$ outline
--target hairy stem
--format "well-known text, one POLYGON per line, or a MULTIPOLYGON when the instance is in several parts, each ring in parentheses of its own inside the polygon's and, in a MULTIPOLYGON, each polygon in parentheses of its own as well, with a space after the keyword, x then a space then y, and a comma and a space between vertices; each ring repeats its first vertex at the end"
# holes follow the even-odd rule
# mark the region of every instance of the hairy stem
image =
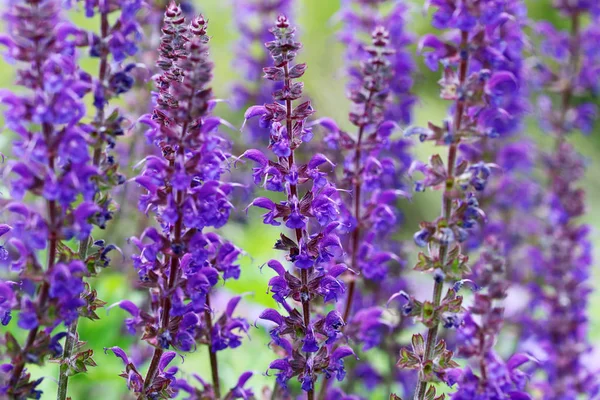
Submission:
MULTIPOLYGON (((212 380, 213 384, 213 388, 216 399, 220 399, 221 397, 220 385, 219 372, 218 362, 216 353, 212 349, 212 345, 209 341, 208 347, 210 360, 212 380)), ((212 312, 210 302, 210 295, 207 295, 206 300, 206 308, 204 314, 207 327, 209 334, 209 340, 212 336, 212 330, 213 326, 212 317, 212 312)))
MULTIPOLYGON (((460 50, 461 56, 459 70, 459 97, 457 100, 453 119, 454 125, 454 133, 460 130, 465 107, 465 103, 460 92, 467 76, 469 57, 467 46, 468 46, 468 32, 461 32, 461 41, 460 50)), ((454 179, 453 175, 457 157, 458 139, 450 145, 448 154, 447 171, 447 180, 445 189, 443 195, 441 216, 447 220, 450 218, 452 210, 452 199, 449 193, 453 190, 454 179)), ((431 359, 437 342, 437 337, 439 329, 439 324, 437 323, 429 329, 427 333, 424 361, 431 359)), ((420 373, 414 397, 415 400, 424 400, 427 389, 427 382, 423 380, 420 373)), ((436 281, 433 290, 433 300, 434 308, 439 307, 443 289, 443 281, 436 281)), ((440 264, 444 266, 449 244, 441 244, 439 248, 439 256, 440 264)))

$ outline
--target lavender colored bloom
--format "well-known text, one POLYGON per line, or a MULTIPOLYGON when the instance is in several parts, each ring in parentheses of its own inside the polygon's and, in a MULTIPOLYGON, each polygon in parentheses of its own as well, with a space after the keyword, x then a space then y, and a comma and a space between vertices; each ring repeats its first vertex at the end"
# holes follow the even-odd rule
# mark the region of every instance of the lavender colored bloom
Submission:
POLYGON ((11 319, 11 314, 12 310, 16 305, 16 297, 12 288, 10 284, 5 282, 0 282, 0 322, 3 326, 7 326, 11 319))
POLYGON ((430 383, 446 379, 452 364, 452 353, 445 349, 445 343, 437 340, 440 323, 447 328, 461 327, 459 315, 462 310, 462 299, 452 287, 443 296, 444 282, 460 282, 470 271, 468 259, 460 245, 468 239, 487 218, 477 195, 485 190, 496 166, 483 160, 479 142, 498 137, 504 138, 512 134, 519 126, 518 115, 523 112, 524 105, 519 97, 522 39, 519 23, 510 13, 521 10, 519 2, 488 2, 433 1, 433 25, 437 28, 458 30, 456 34, 442 38, 429 33, 422 39, 419 48, 424 54, 428 66, 435 70, 440 62, 444 69, 440 82, 442 99, 453 101, 453 115, 440 125, 429 123, 428 127, 415 130, 423 141, 427 140, 449 147, 448 161, 444 162, 439 155, 431 156, 429 164, 413 163, 410 173, 420 172, 425 178, 415 184, 418 191, 431 187, 444 190, 442 215, 433 222, 421 222, 421 230, 414 235, 417 246, 427 246, 427 254, 419 253, 416 270, 433 272, 434 282, 433 301, 420 302, 409 296, 409 314, 422 322, 428 329, 426 341, 419 333, 413 340, 412 349, 403 349, 399 364, 402 368, 417 369, 419 381, 416 388, 415 399, 436 398, 435 389, 430 383), (467 157, 461 158, 457 155, 460 143, 469 142, 474 150, 466 153, 467 157), (498 48, 500 39, 516 44, 509 52, 503 45, 498 48))
POLYGON ((276 202, 263 198, 256 199, 250 204, 267 210, 263 222, 272 225, 284 224, 294 232, 294 239, 282 233, 274 248, 286 252, 286 260, 297 269, 286 269, 277 261, 273 260, 267 264, 278 274, 269 283, 273 298, 288 314, 285 318, 275 310, 267 310, 261 314, 261 318, 277 324, 270 332, 273 342, 286 353, 286 357, 273 361, 268 369, 276 370, 276 381, 281 388, 286 388, 289 380, 296 376, 308 398, 313 398, 318 375, 335 376, 341 380, 344 376, 343 358, 351 355, 334 351, 332 346, 341 336, 340 328, 345 324, 338 314, 316 315, 310 312, 319 297, 326 301, 335 301, 344 290, 343 283, 336 278, 346 269, 335 264, 342 251, 341 243, 336 233, 339 224, 334 217, 338 208, 331 198, 336 189, 327 180, 323 167, 329 160, 318 153, 307 164, 296 164, 294 153, 307 137, 306 119, 314 113, 310 100, 294 106, 293 102, 302 96, 302 83, 294 80, 303 76, 306 64, 292 64, 301 45, 295 38, 295 30, 284 15, 280 15, 271 31, 276 39, 265 44, 270 53, 275 67, 264 67, 265 78, 283 84, 272 93, 274 102, 250 108, 246 113, 247 118, 261 117, 261 124, 270 134, 270 148, 277 160, 273 161, 257 149, 248 150, 240 157, 255 162, 254 179, 257 184, 264 183, 266 189, 276 192, 285 191, 286 199, 276 202))
MULTIPOLYGON (((383 322, 381 304, 395 292, 406 287, 406 282, 399 277, 402 262, 396 254, 400 249, 390 242, 390 237, 401 222, 402 216, 396 206, 398 199, 409 197, 403 190, 406 173, 410 165, 410 157, 407 152, 408 146, 406 139, 394 140, 390 138, 397 126, 391 118, 397 117, 387 112, 398 106, 394 101, 392 83, 400 76, 405 77, 406 71, 398 70, 395 38, 383 26, 377 25, 371 33, 371 43, 368 47, 350 36, 350 49, 354 46, 361 47, 350 52, 354 57, 350 71, 349 97, 353 104, 348 118, 358 131, 354 136, 341 131, 327 120, 316 121, 328 132, 329 140, 337 144, 337 148, 343 150, 344 175, 338 186, 351 192, 351 197, 343 194, 334 197, 340 205, 340 224, 338 229, 347 250, 346 261, 352 271, 361 275, 363 279, 351 278, 347 298, 342 310, 344 319, 349 323, 343 332, 361 345, 363 351, 384 345, 384 337, 400 327, 383 322)), ((350 11, 346 10, 346 18, 359 18, 350 11)), ((346 25, 347 34, 354 29, 354 25, 346 25)), ((330 381, 326 381, 322 393, 327 389, 330 381)), ((401 13, 404 9, 400 7, 394 12, 401 13)), ((354 379, 362 379, 357 374, 354 379)))
POLYGON ((559 1, 554 5, 570 22, 570 31, 561 31, 544 21, 538 25, 538 31, 542 36, 543 54, 531 62, 530 75, 539 94, 538 104, 540 109, 541 124, 555 139, 554 151, 543 156, 544 169, 549 178, 546 192, 539 211, 544 222, 541 229, 543 235, 538 245, 531 246, 527 255, 532 261, 532 274, 541 278, 530 281, 528 287, 532 294, 528 307, 531 311, 524 316, 522 336, 520 342, 522 349, 531 351, 539 360, 544 374, 537 374, 533 384, 546 398, 559 398, 596 397, 600 389, 600 384, 594 372, 586 364, 584 357, 590 348, 587 336, 587 306, 590 287, 588 282, 592 260, 589 227, 575 221, 585 213, 585 195, 578 182, 583 176, 585 169, 583 160, 567 139, 569 133, 579 130, 586 134, 596 122, 596 106, 576 98, 581 94, 598 92, 597 81, 594 77, 600 64, 597 52, 590 51, 598 37, 598 9, 594 2, 578 2, 570 3, 559 1), (548 94, 560 81, 569 83, 558 89, 560 100, 554 101, 548 94), (588 13, 591 23, 583 23, 588 13))
MULTIPOLYGON (((12 366, 2 381, 0 392, 10 397, 37 397, 42 394, 37 388, 42 379, 34 380, 25 368, 27 363, 42 364, 48 355, 55 356, 61 349, 59 340, 67 336, 62 332, 52 335, 53 329, 73 323, 81 314, 93 319, 98 318, 94 310, 103 304, 81 279, 96 269, 92 258, 87 268, 74 254, 61 250, 63 241, 88 237, 93 225, 98 225, 98 208, 93 199, 100 190, 97 184, 101 171, 91 163, 90 147, 92 140, 89 127, 81 122, 86 113, 83 97, 92 90, 91 77, 78 67, 76 47, 87 46, 86 34, 63 19, 59 3, 50 0, 39 2, 11 2, 4 15, 9 34, 2 38, 7 57, 18 64, 17 84, 24 90, 12 92, 5 90, 0 93, 0 103, 4 104, 7 125, 17 136, 7 168, 11 195, 18 200, 26 198, 26 202, 8 201, 5 207, 13 228, 1 253, 3 260, 10 263, 12 271, 19 273, 14 283, 3 282, 2 323, 8 324, 12 308, 20 310, 16 326, 28 331, 27 338, 21 346, 10 332, 4 338, 12 366), (39 260, 39 250, 47 250, 47 261, 39 260)), ((89 353, 76 355, 81 362, 74 372, 80 372, 93 363, 89 353)), ((1 234, 8 234, 8 226, 2 225, 1 234)))
POLYGON ((240 346, 241 334, 249 330, 246 320, 232 316, 240 297, 232 299, 219 319, 214 319, 210 298, 212 290, 221 279, 239 278, 238 257, 241 251, 214 232, 204 232, 205 227, 220 228, 227 222, 232 206, 229 200, 234 185, 219 180, 225 171, 229 143, 215 132, 222 121, 210 115, 214 102, 210 85, 213 65, 208 58, 207 21, 200 15, 187 25, 181 8, 173 2, 166 9, 157 65, 163 72, 154 78, 158 90, 154 112, 140 119, 149 126, 146 137, 162 151, 162 157, 149 156, 142 162, 143 170, 135 180, 147 192, 140 196, 139 207, 142 212, 155 214, 161 229, 147 228, 140 237, 131 239, 140 252, 131 258, 142 282, 152 288, 150 310, 143 312, 130 302, 121 303, 121 307, 132 315, 126 322, 129 331, 136 334, 138 327, 144 330, 143 340, 156 347, 145 379, 126 361, 126 371, 122 376, 128 379, 128 388, 139 396, 170 397, 179 390, 189 391, 190 386, 176 377, 177 369, 163 371, 167 355, 176 353, 167 350, 172 348, 185 352, 195 351, 197 344, 208 344, 213 377, 212 384, 203 384, 197 395, 220 398, 221 389, 218 374, 217 351, 240 346))

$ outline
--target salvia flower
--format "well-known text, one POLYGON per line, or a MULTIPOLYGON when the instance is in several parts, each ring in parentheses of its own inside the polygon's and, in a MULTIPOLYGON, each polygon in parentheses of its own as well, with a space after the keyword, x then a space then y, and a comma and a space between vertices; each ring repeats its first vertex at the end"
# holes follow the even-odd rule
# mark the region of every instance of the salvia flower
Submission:
POLYGON ((411 92, 413 82, 412 77, 415 66, 412 57, 407 48, 413 41, 413 36, 406 30, 406 21, 408 6, 405 2, 392 0, 343 0, 339 18, 343 21, 343 28, 339 35, 340 40, 346 45, 346 61, 353 66, 349 68, 350 76, 359 79, 352 79, 348 85, 350 90, 358 89, 357 84, 360 84, 360 76, 363 74, 357 66, 356 60, 368 59, 369 48, 365 44, 363 37, 369 35, 378 26, 385 28, 388 32, 387 47, 392 52, 387 58, 390 65, 390 72, 394 77, 388 84, 387 103, 384 112, 386 119, 407 124, 411 122, 412 108, 417 100, 411 92))
POLYGON ((278 386, 285 389, 289 380, 296 376, 308 398, 313 400, 317 381, 320 375, 344 379, 343 359, 354 354, 349 348, 344 346, 334 349, 333 345, 339 340, 344 322, 338 311, 313 313, 315 302, 320 298, 324 301, 336 301, 346 290, 338 276, 348 268, 334 262, 342 253, 341 243, 336 233, 339 223, 336 218, 339 213, 335 200, 337 193, 324 171, 332 163, 324 156, 316 153, 306 164, 298 164, 293 156, 307 138, 306 119, 314 113, 310 100, 294 106, 294 101, 302 97, 303 82, 294 81, 304 75, 306 64, 292 64, 301 45, 295 38, 295 30, 284 15, 280 15, 271 31, 276 40, 265 43, 273 61, 273 66, 264 68, 265 78, 283 84, 271 94, 274 102, 250 108, 246 113, 247 118, 260 117, 261 125, 268 130, 270 138, 269 149, 275 154, 275 162, 258 150, 250 149, 240 157, 255 162, 254 181, 271 191, 285 193, 285 200, 275 201, 265 198, 257 198, 251 204, 267 211, 263 217, 264 223, 272 225, 284 225, 293 231, 293 239, 282 232, 274 248, 284 252, 291 267, 287 269, 279 262, 273 259, 267 264, 277 275, 270 280, 269 286, 275 300, 283 308, 285 316, 278 311, 270 309, 263 312, 260 317, 276 324, 270 332, 274 344, 283 350, 285 357, 272 362, 268 368, 275 371, 278 386))
MULTIPOLYGON (((351 82, 349 92, 352 108, 349 114, 349 120, 356 128, 356 134, 352 135, 322 123, 332 143, 336 143, 337 148, 344 151, 344 175, 338 186, 348 190, 352 195, 341 194, 338 198, 340 211, 338 232, 342 235, 346 250, 346 261, 354 274, 359 274, 365 280, 361 283, 354 275, 350 278, 348 294, 342 310, 344 320, 348 323, 343 332, 362 345, 363 351, 383 345, 383 338, 393 330, 391 325, 383 321, 383 310, 379 307, 394 293, 407 287, 399 275, 400 259, 395 253, 399 248, 388 240, 401 221, 402 215, 396 207, 397 199, 409 196, 403 189, 405 184, 403 180, 410 165, 406 139, 394 140, 390 138, 397 126, 392 120, 386 119, 386 110, 394 106, 390 100, 390 85, 397 73, 393 63, 395 53, 389 32, 383 26, 376 26, 371 34, 371 44, 362 46, 362 51, 355 54, 359 59, 353 61, 361 67, 349 71, 351 82), (345 140, 338 140, 343 135, 345 140)), ((325 383, 321 393, 325 393, 328 382, 325 383)))
POLYGON ((459 143, 471 143, 508 135, 517 123, 512 113, 519 84, 514 72, 514 60, 507 53, 496 50, 497 38, 520 27, 505 24, 511 19, 506 2, 489 2, 431 1, 436 9, 433 14, 433 25, 437 28, 451 30, 452 36, 438 37, 430 33, 422 38, 419 47, 424 54, 428 66, 435 71, 440 63, 443 67, 443 76, 440 82, 442 98, 453 102, 452 116, 440 125, 429 123, 428 127, 408 130, 407 134, 418 133, 421 141, 433 141, 439 145, 448 146, 448 158, 446 162, 438 155, 431 156, 429 164, 414 163, 410 172, 423 174, 424 179, 416 183, 416 190, 424 190, 429 187, 443 190, 442 215, 433 222, 421 222, 421 230, 415 234, 415 244, 427 248, 427 253, 419 253, 416 270, 431 271, 434 276, 433 300, 421 302, 409 297, 411 306, 409 314, 424 324, 428 329, 426 340, 418 333, 411 349, 403 349, 399 365, 403 368, 418 370, 418 381, 414 399, 435 398, 435 388, 431 383, 441 380, 447 382, 448 370, 456 365, 443 340, 438 341, 439 324, 451 329, 461 325, 456 315, 462 312, 462 298, 454 288, 449 288, 443 296, 444 282, 460 282, 470 270, 467 257, 461 249, 461 243, 466 241, 470 230, 487 220, 476 195, 485 189, 496 165, 485 162, 482 158, 460 159, 457 152, 459 143))
MULTIPOLYGON (((257 104, 262 105, 270 101, 272 90, 281 86, 281 82, 274 81, 269 84, 259 81, 263 74, 263 68, 271 64, 268 50, 264 48, 263 44, 271 39, 270 29, 272 22, 279 14, 284 14, 289 16, 292 8, 292 0, 236 0, 233 4, 234 15, 239 33, 239 38, 235 45, 236 52, 235 67, 242 75, 245 80, 236 83, 232 89, 233 95, 233 103, 237 109, 249 104, 257 104), (259 44, 260 51, 253 51, 253 47, 259 44)), ((269 132, 260 127, 256 122, 252 121, 248 127, 253 139, 264 138, 269 132)))
POLYGON ((196 17, 188 24, 179 5, 172 3, 166 8, 157 65, 162 72, 154 78, 158 90, 154 112, 140 119, 150 127, 145 136, 162 151, 162 157, 149 156, 141 162, 143 170, 134 180, 146 190, 139 200, 140 211, 154 214, 159 228, 149 227, 139 237, 131 239, 140 252, 133 256, 133 264, 143 285, 150 289, 149 310, 141 310, 131 302, 121 302, 120 306, 132 316, 125 321, 129 332, 143 331, 143 340, 155 348, 152 360, 144 379, 125 355, 115 354, 123 359, 127 369, 123 375, 128 381, 129 389, 142 398, 171 398, 180 390, 189 392, 190 386, 176 376, 177 369, 163 370, 175 353, 167 350, 174 349, 180 352, 192 352, 199 345, 207 345, 212 369, 212 383, 195 389, 199 396, 221 398, 217 354, 221 350, 238 347, 249 326, 244 320, 233 316, 240 297, 232 298, 222 316, 215 320, 210 300, 211 292, 219 281, 239 277, 238 257, 241 251, 214 232, 206 232, 205 228, 221 228, 227 221, 232 208, 229 198, 234 185, 219 180, 226 169, 228 142, 215 132, 222 120, 209 114, 215 105, 210 86, 213 65, 208 58, 207 22, 203 16, 196 17))
MULTIPOLYGON (((24 89, 14 93, 6 90, 0 94, 0 101, 6 108, 6 125, 18 136, 13 145, 13 158, 7 163, 7 179, 13 199, 4 208, 13 228, 2 225, 1 235, 9 235, 2 257, 18 275, 14 281, 3 282, 2 322, 5 326, 10 320, 12 307, 20 310, 16 326, 28 332, 24 343, 20 344, 10 332, 5 333, 6 353, 11 362, 4 365, 0 394, 13 398, 38 397, 42 394, 37 387, 42 379, 32 379, 25 364, 43 364, 48 357, 59 357, 63 351, 59 341, 66 337, 62 327, 70 325, 81 315, 96 319, 95 309, 103 304, 82 280, 95 271, 95 262, 79 257, 61 242, 73 239, 80 240, 89 236, 93 225, 101 226, 101 207, 93 201, 99 190, 96 179, 102 174, 92 160, 89 147, 94 143, 88 127, 81 121, 86 113, 83 97, 92 90, 91 77, 77 66, 76 47, 86 45, 86 34, 63 19, 59 3, 50 0, 14 2, 9 5, 4 16, 9 35, 2 39, 8 58, 20 65, 16 83, 24 89), (47 250, 47 261, 40 260, 40 250, 47 250), (26 195, 28 202, 20 202, 26 195)), ((94 364, 88 351, 76 355, 80 366, 72 372, 79 372, 94 364)))
MULTIPOLYGON (((109 109, 110 102, 130 90, 134 83, 132 71, 137 67, 133 63, 122 65, 125 58, 134 54, 136 50, 135 41, 140 38, 136 15, 141 6, 141 2, 134 0, 125 1, 85 2, 85 12, 87 17, 93 17, 96 13, 100 14, 100 26, 99 35, 92 33, 85 36, 90 56, 99 59, 98 75, 92 79, 93 102, 95 110, 94 120, 84 128, 93 148, 91 163, 98 171, 98 175, 95 179, 98 184, 98 190, 93 197, 94 204, 83 203, 75 211, 75 227, 81 226, 85 221, 93 217, 95 222, 101 229, 105 229, 108 222, 113 219, 116 204, 111 198, 112 189, 125 182, 124 176, 119 173, 119 164, 111 152, 116 144, 116 139, 124 135, 124 126, 126 118, 119 109, 109 109), (118 18, 113 24, 108 19, 118 13, 118 18)), ((58 398, 65 399, 67 395, 68 378, 76 372, 71 366, 80 355, 72 353, 77 341, 77 319, 71 323, 65 343, 60 372, 58 398)), ((108 266, 107 252, 117 247, 113 245, 104 245, 94 246, 100 248, 94 255, 88 256, 92 239, 89 228, 77 236, 80 241, 78 256, 96 269, 108 266)), ((64 142, 62 153, 83 145, 73 137, 64 142)))
POLYGON ((468 358, 472 366, 468 366, 462 370, 458 368, 448 372, 447 383, 451 385, 457 383, 457 391, 452 395, 452 399, 503 399, 532 399, 525 389, 529 375, 517 368, 530 361, 536 362, 529 354, 519 353, 512 355, 506 362, 495 352, 494 348, 504 321, 504 301, 509 284, 505 277, 506 260, 503 237, 488 234, 479 259, 473 266, 473 279, 480 283, 479 290, 474 296, 473 303, 462 318, 462 322, 458 327, 458 350, 461 357, 468 358))
POLYGON ((589 93, 596 94, 598 89, 596 77, 600 64, 598 53, 589 51, 599 36, 597 6, 592 2, 578 2, 572 3, 557 1, 554 7, 570 21, 569 32, 557 29, 548 22, 542 22, 536 27, 542 41, 542 54, 531 62, 530 75, 539 93, 538 103, 543 127, 553 136, 555 143, 553 151, 544 156, 544 168, 549 179, 540 215, 544 222, 541 239, 538 245, 531 246, 528 256, 532 261, 532 279, 529 286, 532 293, 528 307, 531 311, 523 320, 521 347, 532 352, 540 361, 544 373, 532 382, 545 398, 559 398, 596 397, 600 389, 600 384, 595 373, 583 359, 590 350, 587 335, 588 316, 586 311, 590 289, 588 281, 593 260, 589 235, 590 227, 576 222, 585 212, 585 198, 583 190, 578 183, 583 177, 585 166, 581 156, 567 140, 568 134, 577 130, 587 133, 594 125, 597 119, 596 106, 586 101, 584 94, 589 93), (550 92, 559 92, 559 100, 554 100, 550 92), (589 16, 590 24, 583 23, 589 16))

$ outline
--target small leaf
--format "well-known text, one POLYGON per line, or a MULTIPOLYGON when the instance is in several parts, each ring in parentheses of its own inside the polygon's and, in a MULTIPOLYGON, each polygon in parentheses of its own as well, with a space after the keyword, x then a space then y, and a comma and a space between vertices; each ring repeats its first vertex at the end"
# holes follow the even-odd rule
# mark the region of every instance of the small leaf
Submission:
POLYGON ((423 336, 420 334, 414 334, 412 337, 412 346, 414 353, 418 356, 422 356, 425 352, 425 344, 423 336))

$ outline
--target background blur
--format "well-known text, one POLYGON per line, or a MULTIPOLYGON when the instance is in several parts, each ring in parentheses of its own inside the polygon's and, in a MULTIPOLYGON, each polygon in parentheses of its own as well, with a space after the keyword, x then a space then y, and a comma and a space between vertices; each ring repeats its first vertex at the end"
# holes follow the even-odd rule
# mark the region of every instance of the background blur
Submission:
MULTIPOLYGON (((335 17, 340 7, 339 0, 297 0, 292 22, 298 25, 299 38, 305 45, 298 57, 298 62, 308 62, 308 69, 304 77, 306 95, 313 100, 317 117, 330 116, 346 127, 349 104, 345 97, 343 66, 343 49, 334 35, 340 28, 335 17)), ((125 381, 118 376, 123 367, 121 361, 111 354, 105 355, 102 348, 116 345, 126 348, 137 339, 124 333, 122 322, 127 313, 117 308, 107 311, 99 310, 100 321, 81 320, 80 335, 94 351, 97 367, 84 374, 73 377, 70 382, 70 393, 73 399, 119 399, 126 393, 125 381)), ((270 249, 279 231, 262 226, 258 213, 251 213, 250 224, 242 223, 243 205, 238 211, 239 215, 222 232, 248 253, 242 262, 242 276, 240 280, 228 282, 225 289, 238 293, 247 293, 238 312, 246 315, 251 323, 255 322, 262 308, 274 306, 267 292, 267 281, 271 276, 270 272, 259 267, 276 254, 270 249)), ((242 72, 236 69, 234 47, 238 33, 232 17, 232 0, 196 0, 193 5, 210 20, 211 52, 215 67, 214 91, 217 97, 227 99, 231 94, 232 81, 242 79, 242 72)), ((241 372, 248 370, 256 372, 250 383, 258 394, 263 386, 273 381, 263 375, 274 354, 267 348, 268 336, 262 328, 250 327, 251 340, 245 340, 242 348, 218 353, 222 378, 228 388, 232 386, 241 372)), ((99 291, 99 297, 110 305, 122 299, 141 300, 144 293, 131 290, 135 275, 130 262, 115 255, 111 268, 104 271, 91 284, 99 291)), ((594 162, 600 153, 600 134, 587 137, 575 136, 570 138, 589 161, 589 167, 585 184, 588 196, 588 213, 585 221, 594 227, 592 238, 596 244, 596 257, 599 247, 597 229, 600 225, 600 208, 594 206, 600 198, 600 163, 594 162)), ((438 99, 437 81, 440 76, 424 68, 417 55, 419 66, 414 89, 421 100, 415 108, 414 124, 423 126, 428 120, 439 121, 445 117, 446 104, 438 99)), ((434 219, 439 213, 439 193, 416 193, 412 203, 407 205, 405 215, 406 219, 400 239, 411 237, 421 219, 434 219)), ((97 236, 123 247, 126 253, 131 253, 125 238, 137 233, 138 219, 145 217, 138 212, 135 204, 126 204, 129 210, 108 232, 97 232, 97 236)), ((530 0, 528 4, 531 20, 546 19, 559 25, 567 23, 550 8, 550 0, 530 0)), ((427 15, 422 12, 420 1, 415 0, 407 24, 408 29, 419 36, 431 30, 427 15)), ((187 357, 180 366, 184 371, 197 373, 209 378, 207 355, 204 348, 187 357)), ((55 397, 57 369, 54 364, 47 364, 42 370, 31 369, 32 375, 45 377, 42 389, 45 393, 43 400, 55 397)), ((595 346, 600 347, 600 296, 595 292, 592 296, 590 335, 595 346)), ((550 144, 549 138, 539 128, 533 116, 526 123, 527 133, 545 148, 550 144)), ((215 113, 239 127, 242 123, 242 113, 233 111, 224 103, 220 103, 215 113)), ((0 88, 10 88, 14 75, 14 68, 0 61, 0 88)), ((81 12, 75 11, 71 13, 76 23, 92 31, 99 25, 97 20, 84 18, 81 12)), ((0 152, 10 157, 10 131, 0 135, 0 152)), ((424 160, 435 148, 418 143, 414 147, 415 155, 424 160)), ((416 297, 429 296, 431 281, 421 277, 423 288, 416 287, 416 297)), ((82 65, 90 72, 98 70, 95 60, 85 58, 82 65)), ((145 137, 133 131, 129 140, 144 141, 145 137)), ((388 395, 371 393, 370 398, 384 398, 388 395)), ((218 298, 214 303, 218 315, 221 310, 218 298)), ((234 141, 241 133, 228 131, 234 141)), ((15 317, 8 329, 14 329, 15 317)), ((9 192, 5 189, 0 191, 4 195, 9 192)), ((600 276, 595 269, 594 277, 600 276)), ((591 285, 598 286, 596 279, 591 285)), ((131 185, 130 190, 137 190, 131 185)))

